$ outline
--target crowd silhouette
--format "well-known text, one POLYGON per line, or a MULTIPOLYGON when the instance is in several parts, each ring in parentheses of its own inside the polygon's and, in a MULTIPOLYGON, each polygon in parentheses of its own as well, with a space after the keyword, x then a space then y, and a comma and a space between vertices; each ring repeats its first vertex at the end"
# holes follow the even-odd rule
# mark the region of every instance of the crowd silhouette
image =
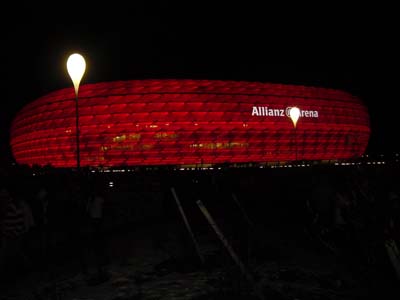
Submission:
POLYGON ((210 229, 196 205, 196 200, 202 200, 212 213, 244 262, 248 261, 254 253, 249 251, 252 233, 272 248, 274 241, 253 227, 275 229, 300 235, 314 245, 339 257, 359 276, 376 285, 383 281, 400 279, 399 268, 393 259, 400 244, 400 234, 399 169, 397 165, 387 166, 349 166, 318 165, 306 168, 231 168, 225 167, 205 170, 199 169, 185 171, 157 168, 124 173, 60 170, 49 168, 25 168, 3 171, 0 195, 1 239, 1 282, 6 283, 34 270, 43 270, 51 278, 63 265, 83 274, 94 284, 108 279, 107 266, 115 260, 124 261, 120 250, 113 250, 111 238, 150 224, 160 224, 159 231, 152 238, 156 247, 169 251, 165 245, 171 237, 183 245, 184 253, 177 254, 183 259, 193 258, 195 254, 171 192, 171 186, 175 189, 185 211, 195 231, 210 234, 210 229))

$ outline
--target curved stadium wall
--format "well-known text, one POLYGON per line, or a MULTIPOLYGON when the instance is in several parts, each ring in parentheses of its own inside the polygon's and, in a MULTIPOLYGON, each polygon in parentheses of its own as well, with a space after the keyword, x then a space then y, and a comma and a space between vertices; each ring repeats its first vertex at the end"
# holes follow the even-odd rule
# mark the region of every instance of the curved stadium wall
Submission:
MULTIPOLYGON (((297 160, 334 160, 354 158, 363 154, 367 146, 370 134, 368 111, 359 98, 340 90, 292 85, 246 82, 205 80, 134 80, 128 81, 109 82, 81 85, 79 92, 79 104, 80 154, 81 166, 139 166, 266 162, 277 162, 297 160), (298 106, 302 112, 296 127, 288 116, 288 108, 298 106)), ((76 125, 75 95, 72 87, 53 92, 38 99, 25 106, 16 116, 11 125, 11 149, 17 163, 31 165, 51 165, 55 167, 76 167, 76 125)))

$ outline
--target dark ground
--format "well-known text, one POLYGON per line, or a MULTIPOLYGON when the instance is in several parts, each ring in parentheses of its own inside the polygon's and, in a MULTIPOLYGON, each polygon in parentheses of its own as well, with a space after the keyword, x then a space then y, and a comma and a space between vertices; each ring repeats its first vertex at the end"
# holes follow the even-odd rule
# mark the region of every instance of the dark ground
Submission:
MULTIPOLYGON (((105 247, 108 259, 106 265, 108 277, 96 278, 96 252, 85 248, 85 255, 81 256, 82 244, 71 235, 64 225, 74 219, 59 219, 58 229, 54 230, 53 245, 45 257, 39 256, 40 248, 34 231, 26 244, 25 251, 31 259, 31 264, 27 266, 13 260, 5 273, 0 291, 0 299, 76 299, 258 299, 261 295, 266 299, 399 299, 399 282, 387 255, 383 240, 376 238, 372 243, 360 242, 357 235, 337 234, 328 223, 324 227, 329 232, 323 235, 316 227, 310 226, 304 200, 312 197, 316 181, 321 184, 320 178, 328 176, 332 180, 341 182, 336 188, 356 173, 348 169, 324 170, 269 170, 239 169, 234 171, 195 172, 191 171, 168 176, 163 173, 146 173, 122 176, 98 174, 104 184, 113 179, 115 186, 108 191, 105 209, 105 247), (201 199, 237 255, 254 282, 249 281, 216 234, 196 204, 196 199, 201 199), (184 209, 205 262, 201 263, 170 190, 173 185, 184 209), (246 223, 244 215, 231 197, 234 192, 252 224, 246 223), (82 256, 89 267, 89 274, 85 276, 81 271, 80 260, 82 256)), ((363 176, 368 176, 371 192, 383 204, 386 193, 398 179, 398 170, 399 169, 364 170, 363 176)), ((62 185, 62 179, 52 179, 62 185)), ((59 216, 67 212, 63 209, 59 216)))

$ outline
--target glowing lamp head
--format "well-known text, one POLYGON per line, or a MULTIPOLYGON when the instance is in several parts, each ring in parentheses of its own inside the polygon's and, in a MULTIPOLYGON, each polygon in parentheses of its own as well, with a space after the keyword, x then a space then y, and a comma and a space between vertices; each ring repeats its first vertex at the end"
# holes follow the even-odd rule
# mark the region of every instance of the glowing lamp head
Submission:
POLYGON ((75 90, 75 94, 78 95, 78 91, 80 82, 85 72, 86 66, 86 64, 84 58, 80 54, 76 53, 75 53, 71 55, 70 55, 67 61, 67 69, 70 76, 73 82, 75 90))
POLYGON ((294 126, 295 128, 297 123, 297 122, 300 116, 300 109, 296 107, 291 107, 293 108, 290 108, 289 114, 294 126))

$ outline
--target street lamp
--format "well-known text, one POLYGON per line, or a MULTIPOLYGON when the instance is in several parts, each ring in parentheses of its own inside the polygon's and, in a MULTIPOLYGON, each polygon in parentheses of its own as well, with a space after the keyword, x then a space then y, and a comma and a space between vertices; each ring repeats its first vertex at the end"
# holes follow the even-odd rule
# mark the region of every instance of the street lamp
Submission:
POLYGON ((298 119, 299 119, 300 115, 300 109, 296 107, 291 107, 289 111, 289 116, 291 119, 293 123, 295 130, 295 142, 296 152, 295 151, 296 158, 296 162, 297 160, 297 127, 296 127, 298 119))
POLYGON ((74 86, 75 92, 75 101, 76 123, 76 137, 77 157, 76 155, 77 161, 77 170, 80 171, 80 155, 79 132, 79 122, 78 99, 78 95, 79 85, 83 76, 85 72, 86 64, 84 58, 79 53, 75 53, 70 55, 67 61, 67 68, 69 75, 71 78, 74 86))

